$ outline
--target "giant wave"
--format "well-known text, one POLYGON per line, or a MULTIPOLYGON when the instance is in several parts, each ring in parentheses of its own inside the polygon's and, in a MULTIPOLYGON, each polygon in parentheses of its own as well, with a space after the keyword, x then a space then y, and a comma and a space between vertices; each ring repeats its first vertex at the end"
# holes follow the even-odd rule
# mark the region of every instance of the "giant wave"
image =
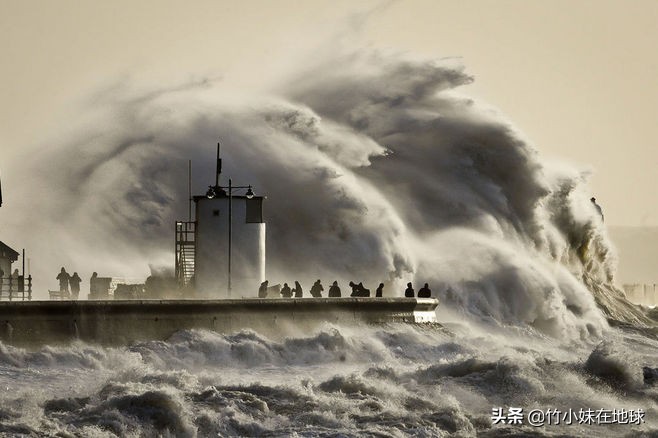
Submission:
MULTIPOLYGON (((89 346, 49 347, 34 353, 2 347, 2 384, 19 383, 4 395, 2 421, 5 433, 40 433, 51 428, 74 434, 169 435, 312 435, 373 433, 385 436, 494 433, 488 415, 494 405, 620 407, 632 400, 655 416, 655 391, 641 382, 641 367, 649 363, 656 344, 646 333, 653 322, 627 301, 614 284, 615 254, 601 219, 591 203, 586 173, 566 164, 544 161, 534 146, 495 110, 456 92, 473 79, 458 64, 396 55, 357 51, 311 67, 267 95, 238 95, 220 84, 210 88, 205 83, 139 94, 119 88, 97 95, 79 129, 33 162, 35 184, 50 188, 46 197, 25 195, 26 214, 12 213, 17 224, 38 208, 42 215, 30 218, 31 226, 58 230, 47 243, 25 233, 26 244, 46 259, 56 260, 53 248, 69 248, 69 263, 90 272, 101 266, 125 271, 170 257, 170 224, 186 210, 175 200, 186 199, 186 158, 195 162, 195 186, 212 180, 212 141, 222 139, 225 174, 249 182, 268 196, 268 277, 275 282, 297 279, 308 285, 315 278, 386 282, 386 295, 401 295, 405 282, 429 283, 441 301, 439 318, 448 329, 390 326, 353 331, 346 327, 330 327, 308 338, 293 334, 271 338, 271 334, 183 332, 166 342, 152 342, 117 350, 89 346), (630 327, 625 333, 609 327, 609 322, 630 327)), ((587 433, 568 428, 559 433, 587 433)))

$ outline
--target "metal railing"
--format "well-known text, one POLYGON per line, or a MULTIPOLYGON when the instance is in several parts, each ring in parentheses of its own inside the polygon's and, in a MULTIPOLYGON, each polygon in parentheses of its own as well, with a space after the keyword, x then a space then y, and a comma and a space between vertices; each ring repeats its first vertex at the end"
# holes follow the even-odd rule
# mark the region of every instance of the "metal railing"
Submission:
POLYGON ((24 276, 16 276, 0 277, 0 300, 7 301, 30 301, 32 298, 32 278, 30 274, 26 279, 24 276))
POLYGON ((175 261, 175 276, 180 287, 185 287, 192 281, 195 273, 195 234, 196 222, 185 222, 177 221, 175 225, 176 236, 175 247, 176 260, 175 261))

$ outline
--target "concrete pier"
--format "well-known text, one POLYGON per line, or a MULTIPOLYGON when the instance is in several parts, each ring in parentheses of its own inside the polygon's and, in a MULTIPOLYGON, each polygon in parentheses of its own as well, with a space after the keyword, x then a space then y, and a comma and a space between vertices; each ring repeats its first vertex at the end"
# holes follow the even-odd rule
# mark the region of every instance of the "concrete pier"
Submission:
POLYGON ((177 331, 187 329, 200 329, 229 333, 245 329, 252 329, 271 336, 316 327, 326 322, 345 324, 398 322, 417 323, 427 323, 436 322, 434 310, 438 305, 438 300, 429 298, 353 298, 279 299, 194 300, 60 301, 0 302, 0 339, 3 343, 26 347, 38 347, 42 345, 65 344, 77 339, 87 342, 108 345, 126 345, 145 340, 165 340, 177 331))

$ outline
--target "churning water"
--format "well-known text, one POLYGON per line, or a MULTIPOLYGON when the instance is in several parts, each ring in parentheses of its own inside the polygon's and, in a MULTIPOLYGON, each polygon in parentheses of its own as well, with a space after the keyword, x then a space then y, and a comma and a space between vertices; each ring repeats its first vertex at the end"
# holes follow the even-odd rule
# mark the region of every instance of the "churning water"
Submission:
POLYGON ((544 436, 636 436, 640 431, 655 430, 657 390, 643 383, 641 366, 654 361, 657 343, 642 336, 611 331, 603 345, 560 341, 517 329, 479 331, 468 324, 454 324, 445 329, 407 325, 349 328, 328 325, 309 335, 288 335, 276 341, 250 331, 226 335, 197 331, 181 332, 166 342, 152 341, 117 350, 80 344, 64 348, 47 347, 32 353, 5 346, 1 352, 1 430, 5 435, 118 436, 450 436, 515 436, 522 433, 544 436), (491 412, 494 407, 523 407, 527 413, 532 409, 610 409, 644 410, 646 423, 639 425, 557 425, 538 428, 516 425, 492 425, 491 412))

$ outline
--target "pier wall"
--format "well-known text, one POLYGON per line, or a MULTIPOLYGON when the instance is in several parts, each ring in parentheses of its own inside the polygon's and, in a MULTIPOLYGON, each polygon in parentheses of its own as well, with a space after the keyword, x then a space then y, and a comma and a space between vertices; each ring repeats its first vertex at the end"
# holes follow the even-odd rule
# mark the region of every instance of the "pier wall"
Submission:
POLYGON ((67 343, 77 339, 87 342, 108 345, 126 345, 145 340, 165 340, 177 331, 187 329, 202 329, 225 333, 229 333, 245 329, 252 329, 273 337, 289 332, 310 329, 326 322, 344 324, 400 322, 418 323, 435 321, 434 311, 438 304, 437 299, 395 298, 304 298, 298 299, 182 300, 106 301, 56 301, 0 302, 0 340, 7 344, 29 347, 67 343))

